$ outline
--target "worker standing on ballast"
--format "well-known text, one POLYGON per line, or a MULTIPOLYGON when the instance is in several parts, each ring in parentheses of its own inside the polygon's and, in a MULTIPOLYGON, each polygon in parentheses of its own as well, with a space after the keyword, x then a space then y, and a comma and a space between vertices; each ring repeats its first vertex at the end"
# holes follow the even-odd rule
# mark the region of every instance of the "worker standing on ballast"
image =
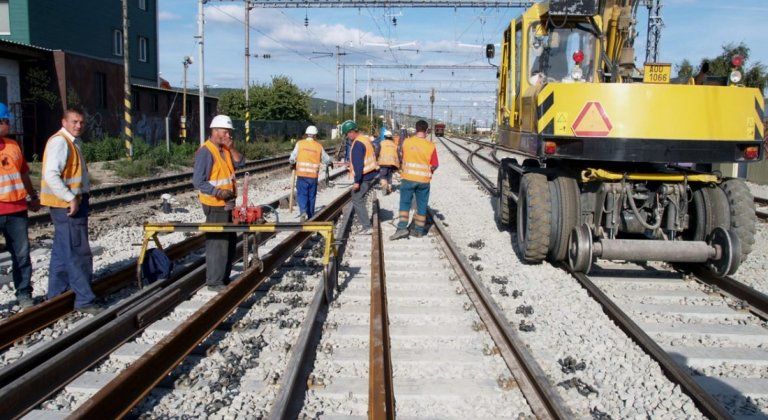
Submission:
POLYGON ((411 234, 415 237, 420 237, 426 235, 426 219, 432 174, 438 168, 438 158, 435 145, 427 139, 428 123, 420 119, 415 125, 416 135, 405 139, 400 150, 401 170, 399 221, 396 232, 389 239, 394 240, 405 238, 411 234), (410 233, 408 227, 410 209, 414 196, 416 201, 417 209, 413 217, 415 228, 410 233))
POLYGON ((306 138, 297 142, 289 158, 290 163, 296 167, 296 183, 297 199, 300 211, 300 220, 303 222, 313 217, 315 212, 315 201, 317 193, 318 179, 318 174, 322 164, 328 165, 333 163, 332 159, 325 151, 320 143, 316 140, 318 133, 317 127, 313 125, 309 125, 305 132, 306 138))
POLYGON ((349 139, 352 143, 350 154, 351 167, 354 183, 352 189, 352 202, 361 227, 358 233, 362 235, 370 235, 371 231, 371 223, 365 203, 365 197, 376 181, 379 174, 378 165, 373 145, 370 138, 364 135, 359 133, 357 124, 351 120, 347 120, 341 126, 342 135, 345 139, 349 139))
POLYGON ((393 139, 392 133, 388 130, 385 133, 385 138, 381 143, 378 161, 380 169, 380 179, 381 187, 385 195, 391 194, 392 189, 392 176, 394 172, 396 172, 399 166, 399 160, 397 146, 393 139))
MULTIPOLYGON (((196 151, 193 175, 193 185, 199 192, 199 197, 207 223, 231 223, 233 210, 237 194, 235 172, 235 168, 243 165, 245 160, 243 155, 234 148, 234 141, 232 137, 233 125, 229 116, 217 115, 210 124, 210 138, 196 151)), ((206 233, 206 284, 209 290, 219 291, 228 285, 236 250, 236 233, 206 233)))

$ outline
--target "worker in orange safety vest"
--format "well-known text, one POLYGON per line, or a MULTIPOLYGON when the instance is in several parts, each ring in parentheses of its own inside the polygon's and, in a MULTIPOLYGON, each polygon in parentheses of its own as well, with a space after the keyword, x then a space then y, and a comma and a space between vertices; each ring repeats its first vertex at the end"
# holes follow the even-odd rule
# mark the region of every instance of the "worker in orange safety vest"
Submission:
POLYGON ((400 163, 398 154, 397 145, 393 139, 391 131, 387 130, 385 133, 385 138, 381 141, 378 161, 380 169, 380 183, 385 195, 390 194, 392 190, 392 174, 397 171, 400 163))
POLYGON ((27 210, 38 211, 41 206, 36 192, 29 177, 29 168, 20 148, 15 141, 7 137, 10 131, 13 117, 4 103, 0 103, 0 230, 5 238, 7 248, 11 258, 12 276, 17 302, 22 309, 33 305, 31 277, 32 271, 28 233, 28 215, 27 210))
POLYGON ((415 125, 416 135, 405 139, 400 149, 401 171, 399 221, 396 232, 389 238, 393 240, 405 238, 412 234, 415 238, 426 235, 426 220, 431 179, 434 172, 438 166, 438 158, 435 145, 427 139, 428 123, 420 119, 415 125), (408 229, 409 213, 414 197, 416 202, 417 209, 413 217, 415 227, 412 232, 408 229))
POLYGON ((316 126, 310 124, 305 131, 305 138, 297 142, 289 158, 290 164, 295 165, 296 175, 296 184, 297 200, 300 211, 300 221, 304 222, 314 216, 318 182, 318 175, 322 164, 328 165, 333 163, 332 159, 325 151, 322 145, 316 139, 318 135, 318 130, 316 126))

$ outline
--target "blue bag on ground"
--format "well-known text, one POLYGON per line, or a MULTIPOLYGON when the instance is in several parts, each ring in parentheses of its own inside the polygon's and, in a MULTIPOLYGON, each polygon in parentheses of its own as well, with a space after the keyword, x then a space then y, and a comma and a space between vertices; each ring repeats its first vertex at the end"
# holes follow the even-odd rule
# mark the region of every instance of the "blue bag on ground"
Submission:
POLYGON ((152 248, 146 251, 145 259, 142 264, 142 272, 143 278, 146 284, 150 284, 160 279, 168 279, 173 269, 173 263, 163 251, 157 248, 152 248))

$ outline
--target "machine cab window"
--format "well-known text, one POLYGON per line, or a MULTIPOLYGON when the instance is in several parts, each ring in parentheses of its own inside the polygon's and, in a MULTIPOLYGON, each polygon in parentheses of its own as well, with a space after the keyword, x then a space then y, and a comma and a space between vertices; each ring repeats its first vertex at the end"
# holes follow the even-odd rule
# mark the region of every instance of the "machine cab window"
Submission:
POLYGON ((595 54, 595 38, 593 34, 576 27, 560 28, 553 28, 546 34, 541 24, 530 25, 528 38, 529 42, 529 79, 531 84, 554 82, 570 83, 586 81, 591 82, 594 76, 595 54))

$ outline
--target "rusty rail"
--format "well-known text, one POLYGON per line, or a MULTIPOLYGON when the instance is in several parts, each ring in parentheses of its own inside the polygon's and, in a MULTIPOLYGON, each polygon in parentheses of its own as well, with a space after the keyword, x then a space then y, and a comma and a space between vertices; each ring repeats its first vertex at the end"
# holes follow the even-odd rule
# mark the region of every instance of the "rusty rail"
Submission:
POLYGON ((369 371, 369 402, 368 414, 369 418, 375 420, 394 419, 395 413, 395 403, 393 386, 388 314, 385 270, 382 233, 379 216, 379 200, 374 200, 372 213, 373 217, 373 223, 371 261, 371 292, 370 315, 370 337, 369 346, 370 350, 369 371))
MULTIPOLYGON (((286 260, 312 235, 308 232, 295 232, 262 258, 263 269, 259 270, 258 266, 254 265, 187 319, 183 323, 88 400, 73 413, 70 418, 118 418, 127 414, 137 404, 201 342, 219 325, 228 318, 233 309, 246 299, 286 260)), ((334 220, 351 197, 349 189, 316 215, 315 220, 334 220)))

